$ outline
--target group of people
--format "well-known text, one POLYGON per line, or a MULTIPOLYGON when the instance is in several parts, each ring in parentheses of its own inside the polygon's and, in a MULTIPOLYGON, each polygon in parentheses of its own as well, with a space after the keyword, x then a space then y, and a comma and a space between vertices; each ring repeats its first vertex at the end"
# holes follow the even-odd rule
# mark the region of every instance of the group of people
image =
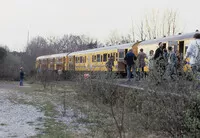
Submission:
MULTIPOLYGON (((124 59, 126 65, 127 71, 127 75, 128 81, 130 81, 132 74, 134 78, 139 72, 139 77, 142 77, 148 75, 144 71, 144 67, 148 65, 149 71, 150 72, 155 72, 154 77, 157 78, 157 82, 160 83, 162 79, 165 81, 166 77, 170 77, 170 79, 174 80, 174 75, 178 75, 178 69, 181 69, 180 65, 181 63, 181 59, 182 59, 179 54, 178 51, 174 51, 173 47, 169 46, 168 45, 168 50, 164 47, 162 42, 159 42, 158 47, 155 52, 155 55, 153 50, 150 50, 149 55, 148 57, 141 48, 140 51, 137 57, 136 56, 130 49, 128 53, 127 53, 124 59), (145 60, 148 60, 148 64, 146 64, 145 60)), ((189 58, 190 60, 190 64, 194 75, 198 76, 200 81, 200 33, 196 33, 193 37, 194 39, 190 44, 188 47, 184 61, 189 58)))

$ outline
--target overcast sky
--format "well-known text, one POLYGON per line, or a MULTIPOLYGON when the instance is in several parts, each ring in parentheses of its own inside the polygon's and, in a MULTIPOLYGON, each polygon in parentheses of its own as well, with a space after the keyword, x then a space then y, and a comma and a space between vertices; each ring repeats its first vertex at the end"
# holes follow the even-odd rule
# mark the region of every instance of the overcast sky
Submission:
POLYGON ((111 30, 117 29, 119 32, 126 33, 130 30, 131 26, 131 18, 136 22, 143 16, 146 11, 153 9, 157 9, 161 11, 167 8, 171 8, 179 11, 180 21, 184 21, 183 22, 181 27, 184 28, 184 32, 190 32, 200 28, 200 0, 192 0, 188 1, 178 0, 138 0, 140 1, 132 0, 0 0, 0 44, 4 44, 8 46, 11 50, 15 50, 19 51, 23 50, 27 42, 28 29, 30 33, 30 39, 38 35, 46 37, 51 36, 60 36, 71 33, 76 34, 86 34, 93 37, 97 38, 102 41, 106 40, 111 30))

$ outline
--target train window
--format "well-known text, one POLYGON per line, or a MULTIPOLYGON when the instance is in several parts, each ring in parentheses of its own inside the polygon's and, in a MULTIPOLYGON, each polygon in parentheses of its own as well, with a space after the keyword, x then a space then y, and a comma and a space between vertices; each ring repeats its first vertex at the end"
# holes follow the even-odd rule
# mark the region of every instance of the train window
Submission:
POLYGON ((82 63, 85 63, 85 57, 82 57, 82 63))
POLYGON ((103 54, 103 62, 107 61, 107 54, 103 54))
POLYGON ((86 55, 85 57, 85 64, 86 62, 86 55))
POLYGON ((97 57, 97 62, 100 62, 101 60, 100 54, 98 54, 97 57))
POLYGON ((124 52, 119 52, 119 58, 124 58, 124 52))
POLYGON ((95 56, 93 54, 92 58, 92 62, 95 62, 95 56))
POLYGON ((101 54, 101 63, 103 60, 103 56, 101 54))
POLYGON ((83 61, 82 55, 80 58, 80 63, 84 62, 83 61))
POLYGON ((106 62, 107 60, 107 54, 103 54, 103 62, 106 62))
POLYGON ((118 58, 118 53, 116 53, 116 62, 118 58))
POLYGON ((115 62, 115 53, 113 53, 113 59, 115 62))
POLYGON ((108 54, 108 59, 110 56, 110 54, 108 54))

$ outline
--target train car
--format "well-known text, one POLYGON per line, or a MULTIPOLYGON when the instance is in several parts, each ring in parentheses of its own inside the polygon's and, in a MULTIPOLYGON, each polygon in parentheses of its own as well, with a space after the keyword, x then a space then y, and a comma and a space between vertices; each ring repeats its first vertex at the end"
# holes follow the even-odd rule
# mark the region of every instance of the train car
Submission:
POLYGON ((39 70, 44 70, 48 68, 48 58, 51 56, 49 55, 44 55, 46 56, 41 56, 36 58, 36 69, 39 70))
MULTIPOLYGON (((51 65, 53 64, 53 70, 59 70, 59 69, 63 71, 67 71, 68 69, 68 54, 70 53, 62 53, 58 54, 54 54, 50 56, 51 62, 48 63, 51 65)), ((50 69, 51 71, 51 68, 50 69)))
POLYGON ((107 71, 106 64, 106 63, 109 59, 111 55, 112 56, 114 57, 114 65, 113 70, 114 72, 123 73, 125 72, 125 68, 124 59, 125 55, 128 51, 128 50, 133 48, 131 47, 135 44, 133 43, 129 43, 127 44, 117 45, 99 48, 91 49, 83 51, 74 52, 69 54, 68 56, 69 60, 69 70, 82 71, 107 71))
POLYGON ((41 56, 36 59, 36 69, 41 70, 48 70, 55 71, 59 69, 61 69, 63 71, 67 71, 68 69, 68 53, 60 53, 62 54, 57 54, 49 55, 41 56))
MULTIPOLYGON (((150 50, 153 50, 155 55, 155 52, 158 47, 158 43, 161 42, 163 43, 164 48, 166 48, 166 50, 169 46, 173 47, 175 53, 176 51, 180 56, 182 60, 185 56, 187 48, 191 41, 191 40, 195 39, 193 37, 195 33, 198 33, 196 32, 191 32, 193 33, 180 34, 172 36, 165 37, 157 39, 150 40, 144 41, 138 44, 138 54, 141 48, 142 48, 148 57, 149 55, 150 50)), ((148 71, 148 67, 146 65, 145 70, 146 71, 148 71)), ((185 66, 184 69, 189 68, 185 66)))

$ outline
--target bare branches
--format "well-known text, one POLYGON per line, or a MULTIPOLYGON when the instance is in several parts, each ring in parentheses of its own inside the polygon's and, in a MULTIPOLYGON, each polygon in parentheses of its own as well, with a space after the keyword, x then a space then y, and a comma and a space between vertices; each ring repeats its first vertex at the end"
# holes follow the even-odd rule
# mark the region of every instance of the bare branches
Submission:
POLYGON ((144 17, 143 20, 142 18, 139 24, 141 25, 137 25, 137 31, 139 35, 137 36, 142 40, 144 40, 144 37, 147 37, 147 39, 152 39, 165 36, 174 35, 177 33, 178 29, 178 12, 174 10, 166 10, 163 12, 161 12, 157 10, 152 10, 152 11, 147 13, 144 17))

